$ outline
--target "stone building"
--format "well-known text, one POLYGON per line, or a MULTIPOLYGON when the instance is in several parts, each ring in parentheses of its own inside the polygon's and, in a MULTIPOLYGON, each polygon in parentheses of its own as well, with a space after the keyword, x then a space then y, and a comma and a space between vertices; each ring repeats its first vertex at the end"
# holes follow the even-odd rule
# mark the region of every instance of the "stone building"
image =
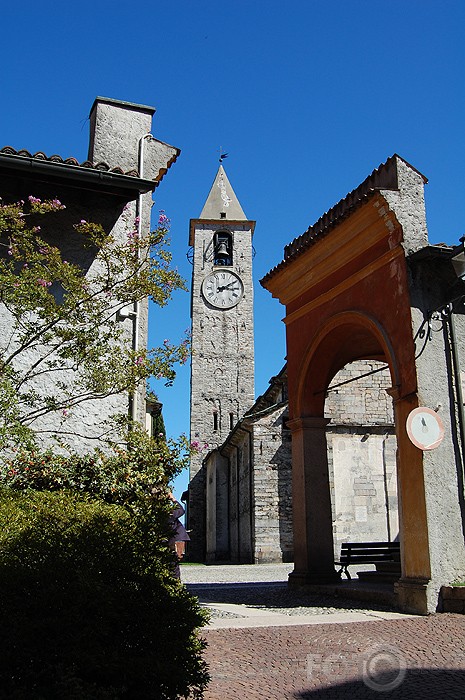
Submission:
POLYGON ((254 402, 254 347, 253 324, 252 243, 255 222, 247 219, 226 175, 224 168, 220 166, 199 218, 190 221, 189 243, 192 248, 192 351, 190 424, 191 442, 199 446, 199 452, 191 457, 188 514, 188 525, 193 533, 188 553, 192 559, 203 560, 206 552, 205 477, 202 447, 221 444, 238 421, 254 402))
MULTIPOLYGON (((97 97, 90 111, 90 139, 87 159, 82 161, 72 157, 48 156, 41 152, 33 154, 7 146, 0 150, 0 195, 5 202, 14 202, 32 195, 41 199, 59 199, 67 208, 44 220, 41 229, 41 236, 60 248, 63 258, 80 266, 90 275, 96 265, 94 253, 88 248, 84 249, 72 226, 82 219, 99 223, 118 240, 126 240, 129 225, 133 226, 138 216, 141 234, 149 231, 152 202, 152 193, 179 154, 179 150, 158 140, 150 133, 154 108, 107 98, 97 97)), ((131 414, 133 418, 145 424, 145 385, 132 396, 117 395, 102 399, 87 401, 75 407, 66 422, 69 445, 78 450, 85 450, 96 445, 103 421, 116 413, 131 414)), ((120 308, 117 315, 125 335, 133 344, 134 348, 145 347, 147 340, 148 312, 148 299, 131 307, 120 308)), ((59 417, 50 413, 32 423, 31 427, 45 435, 52 435, 59 427, 59 417)), ((50 394, 60 395, 56 376, 47 372, 39 388, 50 394)), ((1 342, 6 342, 11 319, 5 306, 0 305, 1 342)), ((69 373, 66 381, 74 381, 69 373)))
MULTIPOLYGON (((194 560, 249 562, 293 562, 291 435, 288 425, 287 368, 271 379, 269 389, 253 402, 253 331, 252 236, 254 223, 247 220, 222 167, 220 167, 200 218, 191 222, 190 244, 193 248, 192 316, 191 439, 200 449, 191 462, 189 492, 188 525, 192 532, 189 555, 194 560)), ((384 389, 390 386, 387 368, 375 362, 360 361, 341 369, 328 392, 325 413, 331 420, 327 429, 335 558, 343 541, 392 540, 398 536, 395 448, 392 401, 384 389)))
MULTIPOLYGON (((287 375, 285 366, 278 375, 270 380, 270 386, 236 425, 221 446, 210 451, 203 461, 206 474, 206 561, 224 560, 247 563, 293 562, 291 444, 291 433, 288 427, 287 375)), ((392 541, 398 538, 398 505, 397 501, 396 442, 394 431, 392 401, 386 390, 389 386, 389 373, 382 363, 359 361, 342 369, 335 377, 326 402, 325 415, 330 421, 326 430, 331 494, 334 547, 334 558, 338 558, 342 541, 392 541)))
MULTIPOLYGON (((331 499, 331 477, 327 441, 326 396, 341 369, 358 360, 380 362, 388 367, 396 436, 401 576, 394 587, 399 609, 425 614, 438 610, 441 587, 465 576, 465 515, 464 478, 465 424, 461 372, 465 358, 464 328, 465 306, 464 246, 430 245, 428 238, 424 198, 425 177, 396 153, 284 249, 284 259, 260 281, 285 307, 289 412, 288 425, 292 433, 294 569, 288 582, 293 585, 327 584, 338 580, 334 565, 333 509, 331 499)), ((368 496, 372 486, 361 488, 368 496)))
POLYGON ((286 372, 284 368, 277 376, 273 377, 266 392, 260 396, 233 428, 222 445, 209 452, 204 461, 206 476, 205 504, 207 523, 206 545, 208 562, 225 560, 246 563, 262 563, 293 560, 290 431, 286 427, 287 411, 287 397, 286 372))

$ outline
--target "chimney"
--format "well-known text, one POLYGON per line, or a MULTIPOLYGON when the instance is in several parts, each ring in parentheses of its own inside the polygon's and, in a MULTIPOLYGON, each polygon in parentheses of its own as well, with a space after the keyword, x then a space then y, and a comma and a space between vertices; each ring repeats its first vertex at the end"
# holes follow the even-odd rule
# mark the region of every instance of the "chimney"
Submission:
POLYGON ((94 102, 89 116, 90 122, 90 135, 88 159, 93 163, 104 162, 112 168, 119 167, 125 172, 138 169, 138 162, 139 144, 141 137, 150 132, 155 108, 148 106, 130 103, 109 98, 97 97, 94 102))

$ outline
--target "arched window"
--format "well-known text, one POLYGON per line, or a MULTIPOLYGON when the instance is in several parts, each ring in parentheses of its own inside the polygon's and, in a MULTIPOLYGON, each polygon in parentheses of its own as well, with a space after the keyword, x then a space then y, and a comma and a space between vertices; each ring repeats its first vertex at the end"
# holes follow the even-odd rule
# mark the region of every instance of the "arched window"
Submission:
POLYGON ((214 265, 221 266, 230 266, 233 264, 232 253, 232 236, 229 232, 223 231, 219 231, 215 233, 214 242, 214 265))

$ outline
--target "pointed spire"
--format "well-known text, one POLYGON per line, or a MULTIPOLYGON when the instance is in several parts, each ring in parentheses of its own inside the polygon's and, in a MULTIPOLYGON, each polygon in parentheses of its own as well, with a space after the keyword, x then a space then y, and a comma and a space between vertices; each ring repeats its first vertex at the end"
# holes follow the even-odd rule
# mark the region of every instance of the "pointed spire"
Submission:
POLYGON ((224 219, 233 221, 248 220, 229 181, 222 165, 220 164, 216 177, 199 218, 207 220, 220 220, 224 219))

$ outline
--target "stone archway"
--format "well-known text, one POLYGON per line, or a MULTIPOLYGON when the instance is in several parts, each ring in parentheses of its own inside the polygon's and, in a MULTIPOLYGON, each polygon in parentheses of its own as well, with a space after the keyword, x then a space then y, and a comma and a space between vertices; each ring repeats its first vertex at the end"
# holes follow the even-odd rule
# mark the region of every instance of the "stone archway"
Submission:
MULTIPOLYGON (((428 245, 423 192, 425 178, 404 160, 395 155, 304 233, 286 247, 284 260, 264 277, 261 284, 285 305, 290 426, 292 432, 295 569, 289 580, 294 583, 335 581, 324 411, 324 395, 333 376, 347 363, 360 358, 385 361, 390 369, 398 451, 397 461, 400 527, 402 547, 402 579, 395 585, 400 609, 424 613, 436 610, 440 586, 465 572, 465 523, 460 507, 463 464, 460 455, 465 447, 457 444, 456 413, 451 392, 454 382, 441 336, 427 337, 419 352, 415 345, 433 310, 448 298, 451 265, 449 252, 428 245), (406 422, 409 412, 420 404, 441 411, 447 430, 440 448, 424 453, 407 438, 406 422)), ((463 342, 459 349, 465 357, 463 342)))
POLYGON ((403 428, 407 414, 418 403, 415 395, 401 396, 401 374, 396 356, 385 330, 378 321, 366 314, 350 311, 337 314, 328 320, 314 337, 302 362, 294 407, 296 418, 290 421, 293 438, 293 503, 295 542, 295 569, 290 578, 293 584, 330 582, 337 580, 334 567, 331 504, 329 486, 326 437, 327 420, 324 416, 324 401, 327 389, 333 377, 346 364, 358 359, 372 359, 385 362, 389 366, 393 387, 389 392, 394 398, 395 423, 402 428, 396 431, 398 440, 398 483, 400 507, 399 520, 402 549, 402 580, 399 587, 422 589, 430 577, 428 534, 421 453, 411 447, 410 441, 405 439, 403 428))

